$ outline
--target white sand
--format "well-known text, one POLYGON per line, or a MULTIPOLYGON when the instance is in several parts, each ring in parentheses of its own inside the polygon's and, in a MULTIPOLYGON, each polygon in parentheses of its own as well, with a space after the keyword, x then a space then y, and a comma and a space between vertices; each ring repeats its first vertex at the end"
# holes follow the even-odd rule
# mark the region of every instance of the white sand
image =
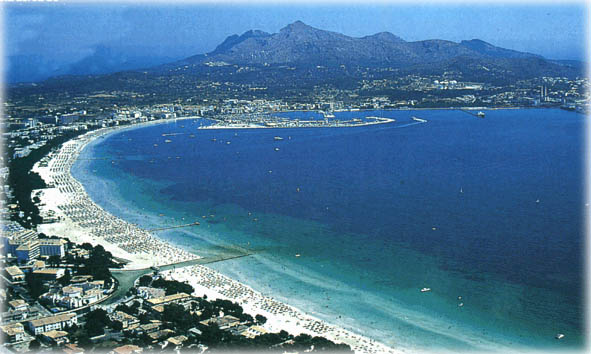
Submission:
POLYGON ((227 277, 216 271, 201 265, 195 265, 162 272, 165 277, 190 284, 195 290, 194 295, 199 296, 207 295, 208 300, 225 299, 239 303, 245 311, 253 316, 260 314, 266 317, 267 321, 262 327, 271 332, 278 332, 283 329, 294 335, 304 333, 314 336, 322 336, 336 343, 346 343, 357 353, 404 353, 404 350, 395 350, 373 340, 335 326, 309 315, 293 307, 280 302, 270 297, 265 296, 249 287, 227 277))

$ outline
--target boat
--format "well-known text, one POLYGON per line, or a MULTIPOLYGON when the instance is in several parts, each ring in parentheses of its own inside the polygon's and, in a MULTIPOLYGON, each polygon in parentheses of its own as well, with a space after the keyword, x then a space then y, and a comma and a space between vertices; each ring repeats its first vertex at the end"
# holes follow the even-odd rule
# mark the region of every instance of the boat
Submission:
POLYGON ((281 150, 277 147, 273 150, 277 151, 281 150))
POLYGON ((274 140, 278 141, 283 140, 283 138, 279 136, 275 136, 274 139, 274 140))
POLYGON ((458 304, 458 307, 463 307, 464 305, 464 303, 462 302, 458 304))
POLYGON ((478 117, 483 118, 485 117, 485 113, 483 111, 479 111, 477 114, 478 117))
POLYGON ((431 291, 431 288, 427 287, 422 288, 420 291, 423 292, 427 292, 431 291))
POLYGON ((412 120, 423 123, 425 123, 428 121, 426 120, 421 118, 415 117, 417 116, 412 116, 412 120))
POLYGON ((559 340, 564 338, 566 336, 564 335, 565 334, 559 333, 554 337, 559 340))
POLYGON ((295 254, 295 257, 300 257, 300 254, 295 254))
POLYGON ((168 139, 167 140, 166 138, 165 143, 171 143, 172 141, 168 139))
POLYGON ((159 145, 157 144, 152 145, 155 147, 156 147, 159 145))

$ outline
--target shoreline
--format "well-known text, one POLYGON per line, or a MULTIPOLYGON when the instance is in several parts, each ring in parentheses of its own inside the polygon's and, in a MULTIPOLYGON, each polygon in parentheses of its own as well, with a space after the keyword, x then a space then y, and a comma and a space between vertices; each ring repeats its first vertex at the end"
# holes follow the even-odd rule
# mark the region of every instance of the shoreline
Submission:
MULTIPOLYGON (((109 213, 92 201, 82 184, 71 175, 71 168, 84 148, 97 139, 128 129, 134 129, 153 124, 169 123, 182 119, 194 119, 198 117, 180 117, 182 118, 153 121, 133 125, 104 128, 89 132, 62 145, 57 153, 51 155, 47 167, 39 167, 39 162, 32 168, 51 188, 43 189, 40 196, 41 202, 45 204, 41 209, 54 210, 61 220, 51 224, 40 224, 37 231, 68 238, 72 241, 79 243, 88 242, 94 245, 99 244, 115 256, 130 261, 124 268, 130 270, 177 263, 201 258, 153 235, 138 226, 129 223, 109 213)), ((239 303, 248 312, 254 314, 260 313, 268 317, 268 324, 262 326, 270 331, 277 331, 284 329, 295 335, 305 333, 315 336, 322 336, 335 342, 349 344, 356 353, 404 353, 399 349, 394 349, 372 339, 354 333, 311 316, 300 310, 263 295, 244 284, 238 282, 208 267, 199 265, 182 267, 162 272, 168 277, 188 282, 195 287, 195 294, 205 293, 212 298, 225 298, 239 303)))

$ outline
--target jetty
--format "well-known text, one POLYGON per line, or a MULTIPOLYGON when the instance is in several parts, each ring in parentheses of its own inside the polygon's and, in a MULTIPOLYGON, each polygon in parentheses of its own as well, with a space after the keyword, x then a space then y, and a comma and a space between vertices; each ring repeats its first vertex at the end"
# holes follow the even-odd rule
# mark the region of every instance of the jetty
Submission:
POLYGON ((470 115, 481 118, 484 118, 485 114, 483 111, 474 112, 474 110, 460 109, 459 110, 470 115))
POLYGON ((167 230, 172 229, 188 227, 192 226, 196 226, 200 225, 200 223, 196 221, 195 222, 186 224, 171 226, 156 228, 145 230, 149 232, 150 232, 167 230))

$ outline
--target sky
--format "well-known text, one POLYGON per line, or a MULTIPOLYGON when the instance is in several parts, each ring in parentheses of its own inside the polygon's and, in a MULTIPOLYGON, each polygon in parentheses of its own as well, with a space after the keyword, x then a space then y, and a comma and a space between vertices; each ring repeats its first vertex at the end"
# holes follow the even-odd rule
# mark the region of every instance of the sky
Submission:
POLYGON ((141 4, 121 3, 96 4, 59 1, 36 3, 5 3, 4 8, 4 56, 36 56, 55 63, 72 63, 91 55, 100 47, 129 55, 161 57, 178 59, 211 51, 228 36, 254 29, 275 33, 288 24, 298 20, 315 27, 357 37, 388 31, 408 41, 435 39, 458 41, 477 38, 502 47, 539 54, 551 59, 566 59, 585 60, 586 9, 583 3, 562 5, 553 5, 549 3, 447 5, 439 3, 424 4, 372 4, 350 3, 315 5, 309 3, 286 5, 268 3, 248 4, 192 3, 145 3, 141 4))

